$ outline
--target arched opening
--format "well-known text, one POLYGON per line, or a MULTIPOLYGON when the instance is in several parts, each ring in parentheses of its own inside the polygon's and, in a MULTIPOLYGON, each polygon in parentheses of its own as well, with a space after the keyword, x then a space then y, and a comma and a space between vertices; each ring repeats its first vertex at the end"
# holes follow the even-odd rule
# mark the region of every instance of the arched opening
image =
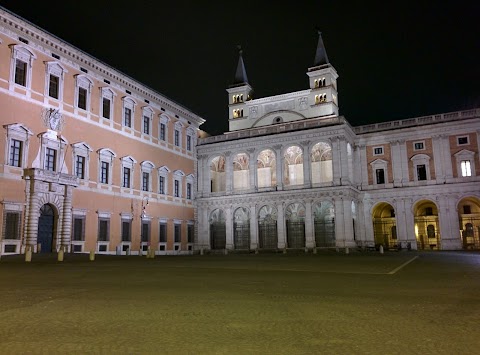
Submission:
POLYGON ((55 212, 54 207, 50 204, 44 204, 40 209, 40 215, 38 221, 37 241, 38 247, 39 252, 44 253, 50 253, 55 249, 54 240, 54 234, 57 216, 55 212))
POLYGON ((258 219, 259 249, 277 249, 278 244, 277 227, 277 211, 275 207, 267 205, 261 207, 258 214, 258 219))
POLYGON ((249 188, 249 157, 246 153, 241 153, 234 156, 233 161, 233 186, 234 190, 240 190, 249 188))
POLYGON ((225 159, 223 156, 219 156, 212 159, 210 166, 211 188, 211 192, 220 192, 225 191, 226 187, 225 164, 225 159))
POLYGON ((312 183, 320 183, 331 182, 333 179, 332 156, 332 152, 331 147, 328 143, 320 142, 313 146, 311 153, 311 175, 312 183))
POLYGON ((290 146, 285 150, 284 157, 284 182, 285 186, 300 185, 304 183, 303 168, 303 152, 301 148, 297 146, 290 146))
POLYGON ((397 248, 398 244, 396 228, 396 223, 395 210, 393 206, 388 203, 384 202, 375 206, 372 213, 373 226, 375 245, 377 248, 381 245, 386 249, 393 248, 397 248))
POLYGON ((250 218, 249 209, 242 207, 235 209, 234 216, 234 248, 238 250, 250 250, 250 218))
POLYGON ((438 214, 438 208, 433 202, 425 200, 417 203, 414 208, 415 233, 417 241, 417 248, 423 250, 427 249, 438 250, 441 248, 440 241, 441 241, 440 234, 438 214))
POLYGON ((267 149, 260 152, 257 158, 257 188, 263 188, 272 187, 277 185, 276 178, 276 161, 275 154, 271 149, 267 149))
POLYGON ((334 207, 331 202, 326 201, 324 202, 318 203, 313 206, 314 227, 315 237, 315 243, 317 248, 328 248, 335 247, 336 243, 335 236, 335 228, 334 207))
POLYGON ((215 250, 222 249, 226 249, 226 232, 225 215, 222 209, 215 209, 210 216, 210 241, 211 249, 215 250))
POLYGON ((305 207, 300 203, 294 203, 289 205, 288 205, 285 211, 286 224, 287 236, 287 244, 288 248, 305 248, 305 207))
POLYGON ((459 222, 462 241, 462 245, 463 249, 471 249, 480 250, 480 199, 476 197, 468 197, 461 200, 458 205, 459 222))

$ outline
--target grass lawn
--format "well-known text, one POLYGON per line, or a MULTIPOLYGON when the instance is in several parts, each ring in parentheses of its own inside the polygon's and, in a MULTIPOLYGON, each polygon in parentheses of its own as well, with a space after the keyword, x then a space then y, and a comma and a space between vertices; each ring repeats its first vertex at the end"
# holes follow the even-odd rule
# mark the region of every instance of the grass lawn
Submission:
POLYGON ((56 262, 56 255, 34 255, 31 263, 23 263, 23 256, 3 257, 0 262, 0 354, 42 353, 47 354, 95 353, 112 354, 355 354, 480 354, 480 254, 456 252, 393 252, 382 255, 377 253, 261 254, 242 254, 191 256, 164 256, 153 259, 137 256, 99 256, 91 263, 86 255, 66 255, 63 263, 56 262))

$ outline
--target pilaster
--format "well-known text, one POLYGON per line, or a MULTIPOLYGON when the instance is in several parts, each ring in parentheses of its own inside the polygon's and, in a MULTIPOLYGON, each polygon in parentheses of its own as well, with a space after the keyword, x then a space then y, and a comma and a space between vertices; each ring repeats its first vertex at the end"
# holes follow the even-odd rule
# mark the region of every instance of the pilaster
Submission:
POLYGON ((342 184, 341 183, 342 170, 341 163, 341 157, 339 145, 339 138, 337 135, 336 137, 332 137, 331 144, 332 142, 332 158, 333 180, 333 184, 337 186, 342 184))
POLYGON ((301 143, 303 151, 303 168, 304 180, 304 184, 307 188, 311 186, 311 162, 310 145, 310 141, 302 141, 301 143))
POLYGON ((284 158, 282 155, 282 145, 276 145, 272 148, 274 148, 276 156, 276 162, 275 160, 276 166, 276 174, 277 190, 283 190, 283 170, 284 158))
POLYGON ((224 155, 226 160, 225 165, 226 163, 226 192, 229 193, 232 191, 233 187, 233 155, 229 152, 225 152, 224 155))
POLYGON ((258 226, 257 215, 256 204, 251 204, 250 207, 250 249, 254 250, 258 248, 259 247, 258 238, 258 226))
POLYGON ((255 154, 255 149, 251 148, 247 149, 247 151, 249 155, 249 189, 253 189, 257 187, 257 174, 255 154))
POLYGON ((305 239, 306 244, 304 245, 308 248, 314 248, 315 246, 315 242, 313 226, 312 205, 312 200, 311 202, 310 200, 305 202, 305 239))
POLYGON ((277 222, 278 244, 278 248, 283 250, 286 246, 285 220, 284 205, 283 203, 278 203, 276 207, 278 212, 277 217, 277 222))
POLYGON ((225 223, 226 229, 226 249, 231 250, 235 249, 234 248, 234 244, 233 225, 233 215, 232 208, 229 206, 225 208, 225 215, 226 219, 225 223))

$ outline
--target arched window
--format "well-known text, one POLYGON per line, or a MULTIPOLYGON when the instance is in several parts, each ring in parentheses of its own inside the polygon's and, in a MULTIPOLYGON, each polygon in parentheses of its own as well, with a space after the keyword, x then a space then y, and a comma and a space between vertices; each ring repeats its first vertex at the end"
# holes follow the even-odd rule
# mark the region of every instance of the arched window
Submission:
POLYGON ((271 149, 267 149, 260 152, 257 158, 257 188, 263 188, 276 186, 277 182, 276 179, 276 159, 275 154, 271 149))
POLYGON ((225 191, 226 187, 225 163, 225 158, 222 156, 218 156, 213 158, 210 164, 211 189, 211 192, 218 192, 225 191))
POLYGON ((300 185, 304 183, 303 168, 303 152, 301 148, 297 146, 290 146, 285 150, 284 157, 284 183, 286 186, 293 185, 300 185))
POLYGON ((332 156, 332 151, 331 146, 327 143, 323 142, 319 142, 312 147, 311 154, 311 165, 312 183, 320 183, 331 182, 333 179, 332 156))
POLYGON ((244 153, 240 153, 235 155, 233 159, 233 187, 235 190, 242 189, 246 189, 250 187, 249 180, 249 156, 244 153))

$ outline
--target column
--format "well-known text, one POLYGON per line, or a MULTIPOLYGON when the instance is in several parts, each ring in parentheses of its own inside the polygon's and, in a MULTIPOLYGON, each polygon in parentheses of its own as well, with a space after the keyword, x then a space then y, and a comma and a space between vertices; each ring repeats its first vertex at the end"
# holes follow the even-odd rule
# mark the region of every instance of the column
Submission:
POLYGON ((63 205, 62 227, 61 234, 60 246, 64 248, 64 251, 67 251, 70 246, 71 233, 72 219, 72 195, 73 187, 65 185, 65 189, 63 205))
POLYGON ((313 225, 312 208, 312 201, 310 200, 306 201, 305 205, 306 209, 305 223, 305 227, 306 247, 309 248, 314 248, 315 246, 314 231, 313 225))
POLYGON ((339 197, 335 197, 333 201, 335 210, 334 212, 335 214, 335 232, 336 246, 339 247, 344 247, 345 245, 344 212, 343 204, 343 200, 339 197))
POLYGON ((211 192, 211 178, 212 180, 211 174, 210 167, 208 163, 208 157, 204 155, 202 161, 203 162, 201 167, 202 171, 202 175, 204 175, 203 180, 203 191, 202 196, 208 196, 211 192))
POLYGON ((279 203, 276 207, 277 207, 277 223, 278 245, 278 249, 282 249, 286 247, 286 243, 285 222, 285 218, 284 207, 283 203, 279 203))
POLYGON ((345 185, 350 183, 349 170, 348 162, 349 163, 347 147, 347 142, 344 136, 340 136, 339 139, 340 158, 341 164, 341 185, 345 185))
POLYGON ((209 224, 208 215, 208 209, 206 204, 202 203, 198 205, 199 209, 199 215, 197 243, 197 249, 211 249, 210 242, 209 224))
POLYGON ((332 157, 333 179, 333 184, 337 186, 342 184, 341 183, 342 170, 341 161, 341 157, 339 149, 339 138, 337 135, 336 137, 332 137, 332 157))
POLYGON ((310 141, 303 141, 301 143, 303 150, 303 168, 304 180, 303 182, 306 187, 311 187, 311 162, 310 145, 310 141))
POLYGON ((252 189, 256 189, 257 187, 257 179, 256 175, 257 175, 256 163, 257 161, 255 157, 255 149, 251 148, 250 147, 247 151, 249 155, 249 184, 250 184, 249 188, 252 189))
POLYGON ((371 200, 365 200, 363 204, 363 216, 364 220, 365 238, 365 243, 368 245, 374 246, 375 243, 374 238, 373 222, 372 217, 371 210, 372 204, 371 200))
POLYGON ((226 163, 226 192, 229 193, 232 191, 233 187, 233 157, 231 153, 232 152, 225 152, 224 155, 226 160, 225 165, 226 163))
POLYGON ((415 219, 413 209, 413 200, 410 198, 404 198, 403 201, 403 206, 405 225, 406 233, 406 237, 407 243, 410 243, 413 250, 417 250, 417 241, 415 233, 415 219))
POLYGON ((357 187, 362 184, 361 183, 361 174, 357 174, 362 171, 361 167, 361 163, 360 150, 359 146, 355 144, 353 147, 353 171, 357 173, 356 175, 354 172, 352 184, 356 185, 357 187))
POLYGON ((460 227, 458 217, 458 212, 456 206, 456 202, 457 198, 450 196, 441 196, 439 203, 437 203, 439 219, 441 243, 441 250, 457 250, 462 248, 462 244, 460 236, 460 227))
POLYGON ((410 178, 409 177, 409 164, 405 138, 400 140, 398 140, 399 144, 400 158, 401 163, 402 181, 401 180, 403 186, 404 185, 408 183, 410 178))
POLYGON ((357 204, 357 213, 356 224, 355 226, 356 230, 357 240, 361 241, 363 245, 364 244, 365 244, 366 239, 365 230, 364 205, 363 201, 359 200, 357 204))
POLYGON ((256 204, 251 204, 250 207, 250 249, 254 250, 258 248, 259 247, 258 238, 258 224, 257 217, 256 204))
POLYGON ((197 196, 201 197, 203 196, 204 188, 204 183, 205 173, 206 173, 203 168, 205 156, 203 155, 199 155, 197 159, 197 173, 196 171, 198 185, 197 183, 197 196))
POLYGON ((275 149, 276 159, 276 172, 277 190, 283 190, 283 168, 284 158, 282 155, 282 145, 277 145, 273 147, 275 149))
POLYGON ((405 209, 404 200, 402 199, 400 200, 394 200, 395 215, 396 221, 397 240, 401 244, 403 248, 406 248, 406 243, 408 242, 407 237, 407 232, 405 216, 405 209))
POLYGON ((441 146, 443 154, 443 160, 444 166, 445 176, 446 180, 453 179, 453 171, 450 146, 449 138, 448 136, 444 134, 445 135, 441 135, 441 146))
MULTIPOLYGON (((445 168, 444 164, 447 157, 444 156, 442 146, 442 139, 440 135, 436 135, 432 137, 433 154, 434 160, 434 165, 436 181, 438 184, 445 183, 445 168)), ((432 169, 429 170, 432 171, 432 169)))
MULTIPOLYGON (((391 162, 393 174, 393 183, 394 187, 400 187, 402 186, 403 170, 401 153, 400 148, 400 144, 398 140, 397 140, 390 142, 391 150, 391 154, 392 162, 391 162)), ((387 175, 388 177, 388 172, 387 175)))
POLYGON ((32 253, 34 246, 36 249, 37 240, 38 226, 38 222, 40 211, 39 201, 39 197, 36 191, 35 185, 42 184, 39 182, 31 179, 26 182, 30 185, 30 192, 27 198, 29 199, 29 203, 28 207, 29 213, 26 219, 27 220, 26 227, 26 246, 30 245, 32 248, 32 253))
POLYGON ((354 238, 353 222, 352 209, 352 199, 349 197, 344 197, 343 200, 344 216, 344 231, 345 247, 356 247, 356 244, 354 238))
POLYGON ((364 187, 368 186, 368 167, 367 160, 366 147, 363 143, 363 145, 359 145, 359 149, 360 149, 359 153, 360 157, 360 161, 361 169, 360 168, 361 174, 361 186, 364 187))
POLYGON ((226 249, 231 250, 235 249, 234 248, 233 227, 233 216, 232 209, 229 205, 229 207, 225 208, 226 222, 225 220, 226 232, 226 249))

